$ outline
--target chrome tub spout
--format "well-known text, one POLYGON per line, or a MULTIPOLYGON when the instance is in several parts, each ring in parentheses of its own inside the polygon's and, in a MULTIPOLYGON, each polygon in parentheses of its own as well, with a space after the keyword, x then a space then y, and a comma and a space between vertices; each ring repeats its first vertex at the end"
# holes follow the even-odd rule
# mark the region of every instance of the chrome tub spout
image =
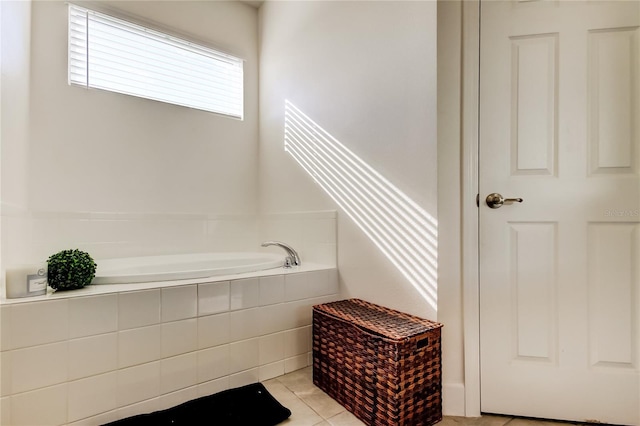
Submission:
POLYGON ((283 267, 286 268, 290 268, 294 266, 300 266, 301 262, 299 257, 296 251, 290 246, 284 243, 276 241, 266 241, 261 244, 262 247, 275 246, 280 247, 286 251, 287 255, 284 262, 283 267))

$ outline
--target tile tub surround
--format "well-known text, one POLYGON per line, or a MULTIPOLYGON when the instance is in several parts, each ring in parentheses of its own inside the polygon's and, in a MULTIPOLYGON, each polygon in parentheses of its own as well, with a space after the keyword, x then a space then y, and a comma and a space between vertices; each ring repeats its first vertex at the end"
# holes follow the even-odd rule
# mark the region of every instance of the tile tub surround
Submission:
POLYGON ((197 397, 256 381, 263 381, 309 366, 311 357, 311 318, 313 305, 338 299, 337 269, 325 268, 262 276, 193 283, 140 290, 62 297, 54 294, 43 300, 14 303, 5 302, 0 307, 0 424, 20 425, 100 424, 140 413, 166 408, 197 397))
POLYGON ((91 254, 94 259, 100 259, 190 253, 256 251, 265 251, 285 254, 282 250, 274 247, 260 248, 260 242, 268 240, 277 240, 285 242, 297 250, 303 262, 313 262, 336 266, 336 211, 318 211, 257 215, 226 215, 188 214, 69 212, 32 212, 13 209, 0 202, 0 217, 2 229, 7 231, 2 234, 3 248, 1 263, 3 268, 13 265, 37 263, 48 258, 52 254, 71 247, 78 248, 91 254))

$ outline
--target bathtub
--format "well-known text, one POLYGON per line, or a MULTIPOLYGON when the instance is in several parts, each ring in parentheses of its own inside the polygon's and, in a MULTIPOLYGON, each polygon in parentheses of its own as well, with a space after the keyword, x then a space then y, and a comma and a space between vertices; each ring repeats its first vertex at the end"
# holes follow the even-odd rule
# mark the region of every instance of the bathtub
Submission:
POLYGON ((252 272, 282 267, 284 258, 283 254, 243 252, 241 253, 202 253, 138 257, 96 260, 97 266, 96 275, 91 284, 122 284, 204 278, 216 276, 252 272))

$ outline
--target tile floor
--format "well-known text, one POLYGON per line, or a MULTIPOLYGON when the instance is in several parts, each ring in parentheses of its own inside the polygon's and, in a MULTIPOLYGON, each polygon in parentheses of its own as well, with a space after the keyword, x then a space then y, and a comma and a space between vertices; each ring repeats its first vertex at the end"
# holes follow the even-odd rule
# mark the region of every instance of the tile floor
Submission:
MULTIPOLYGON (((311 366, 267 381, 263 383, 272 395, 283 405, 292 411, 291 417, 280 425, 293 426, 360 426, 365 425, 312 383, 311 366)), ((507 416, 489 415, 484 415, 478 418, 446 417, 437 426, 568 426, 572 423, 516 418, 507 416)))

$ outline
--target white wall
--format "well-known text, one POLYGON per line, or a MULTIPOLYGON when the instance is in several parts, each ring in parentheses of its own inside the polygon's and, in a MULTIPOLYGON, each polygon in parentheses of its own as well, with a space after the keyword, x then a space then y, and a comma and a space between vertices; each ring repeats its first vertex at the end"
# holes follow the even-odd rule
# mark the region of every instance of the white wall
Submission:
POLYGON ((222 49, 245 59, 245 120, 241 121, 205 112, 99 90, 88 90, 67 85, 67 7, 64 1, 3 2, 2 101, 2 175, 3 267, 15 263, 39 261, 58 250, 76 247, 87 250, 96 258, 202 250, 219 247, 219 240, 233 232, 218 233, 220 221, 229 220, 238 234, 254 225, 257 208, 258 108, 258 46, 256 9, 235 1, 198 2, 154 1, 100 3, 103 7, 222 49))
POLYGON ((257 57, 256 10, 235 2, 159 2, 114 2, 113 7, 203 41, 245 58, 245 121, 240 121, 201 111, 98 90, 86 90, 67 84, 66 36, 67 23, 65 2, 33 2, 32 66, 30 161, 32 167, 29 202, 32 210, 69 211, 187 213, 243 213, 255 211, 257 153, 257 57))
POLYGON ((4 176, 0 177, 2 201, 4 207, 11 206, 15 210, 21 210, 27 206, 27 198, 28 174, 27 170, 28 157, 27 150, 29 134, 30 75, 31 69, 31 2, 12 2, 1 2, 2 20, 0 27, 2 31, 1 40, 1 94, 1 120, 2 126, 0 130, 1 146, 0 166, 4 176))
POLYGON ((283 148, 284 103, 287 99, 396 186, 438 221, 438 251, 437 313, 347 215, 338 207, 338 263, 343 297, 358 297, 425 317, 436 318, 443 323, 443 408, 446 415, 464 415, 464 383, 463 366, 459 220, 460 186, 459 82, 460 74, 460 2, 395 2, 267 2, 260 9, 261 66, 260 83, 260 193, 262 210, 267 212, 336 208, 334 203, 283 148))
MULTIPOLYGON (((333 203, 283 148, 284 103, 287 99, 432 215, 436 217, 436 4, 432 2, 266 2, 260 9, 261 68, 260 81, 260 183, 261 207, 264 212, 296 211, 335 208, 333 203)), ((355 295, 434 318, 436 313, 372 245, 345 215, 339 213, 339 267, 346 295, 355 295)))

